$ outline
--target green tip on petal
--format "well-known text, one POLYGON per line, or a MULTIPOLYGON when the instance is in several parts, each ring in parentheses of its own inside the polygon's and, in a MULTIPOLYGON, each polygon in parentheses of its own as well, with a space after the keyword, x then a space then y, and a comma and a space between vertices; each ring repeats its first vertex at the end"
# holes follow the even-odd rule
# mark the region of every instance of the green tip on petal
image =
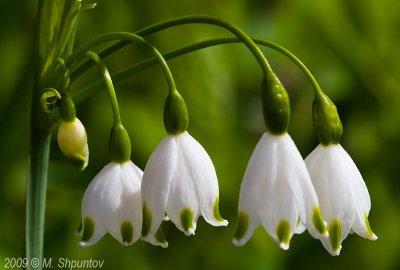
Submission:
POLYGON ((83 225, 82 220, 81 220, 78 228, 76 232, 76 235, 80 236, 82 233, 83 225))
POLYGON ((297 225, 296 223, 296 228, 301 224, 301 220, 300 216, 298 216, 297 225))
POLYGON ((375 235, 370 227, 369 220, 368 222, 368 217, 367 213, 364 213, 365 224, 367 232, 369 238, 368 239, 372 240, 376 240, 378 237, 375 235))
POLYGON ((249 227, 249 216, 247 213, 243 212, 239 212, 238 217, 237 225, 236 226, 236 230, 234 236, 234 242, 239 242, 245 235, 249 227))
POLYGON ((184 231, 187 235, 193 234, 193 211, 189 208, 184 208, 180 215, 181 226, 183 227, 184 231))
POLYGON ((320 209, 319 207, 315 207, 313 210, 312 215, 312 221, 314 228, 322 235, 326 235, 327 237, 327 229, 324 221, 321 214, 320 209))
POLYGON ((217 197, 214 204, 213 209, 213 214, 215 219, 219 222, 223 222, 225 221, 221 216, 219 210, 219 197, 217 197))
POLYGON ((154 236, 154 239, 159 243, 161 247, 166 248, 168 247, 168 243, 165 238, 162 230, 160 226, 159 228, 154 236))
POLYGON ((93 219, 87 216, 87 217, 84 218, 83 223, 83 232, 81 242, 85 242, 89 241, 92 237, 94 233, 95 225, 93 219))
POLYGON ((280 245, 280 246, 282 249, 287 250, 289 247, 290 237, 291 239, 290 230, 290 225, 288 221, 286 220, 281 220, 277 227, 276 232, 280 245))
POLYGON ((149 234, 151 226, 152 220, 152 215, 150 210, 147 206, 146 203, 143 203, 142 211, 143 215, 142 232, 142 236, 145 237, 149 234))
POLYGON ((329 225, 328 232, 329 230, 329 238, 331 246, 332 249, 335 254, 335 255, 339 255, 340 251, 342 225, 340 221, 336 219, 334 219, 329 225))
POLYGON ((82 171, 86 168, 88 164, 88 159, 84 156, 80 155, 76 155, 72 157, 71 158, 71 159, 74 165, 76 165, 82 171))
POLYGON ((133 227, 130 221, 125 221, 121 224, 120 231, 122 238, 122 240, 124 245, 127 245, 131 243, 133 239, 133 227))

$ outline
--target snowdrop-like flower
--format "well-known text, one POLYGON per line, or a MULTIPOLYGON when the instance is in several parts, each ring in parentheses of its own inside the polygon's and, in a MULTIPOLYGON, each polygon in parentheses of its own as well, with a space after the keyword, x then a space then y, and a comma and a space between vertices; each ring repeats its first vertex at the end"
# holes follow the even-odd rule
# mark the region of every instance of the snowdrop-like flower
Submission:
POLYGON ((89 153, 87 141, 87 137, 85 129, 82 123, 78 118, 74 117, 71 121, 62 121, 60 125, 58 130, 57 137, 58 144, 60 148, 64 155, 72 159, 77 162, 80 166, 81 170, 85 169, 88 164, 89 157, 89 153))
POLYGON ((78 233, 82 235, 81 246, 87 246, 95 244, 107 231, 123 245, 130 245, 140 238, 142 223, 141 195, 140 191, 141 187, 142 172, 131 160, 121 163, 111 162, 100 171, 89 185, 84 195, 81 208, 82 214, 82 219, 81 228, 78 229, 78 233))
POLYGON ((265 132, 255 148, 245 173, 240 192, 239 205, 239 213, 237 227, 233 241, 234 245, 242 245, 246 243, 257 226, 262 225, 282 249, 288 249, 290 240, 294 233, 302 233, 306 227, 314 238, 326 238, 327 234, 326 225, 322 219, 317 196, 313 187, 305 164, 292 139, 286 132, 281 135, 275 135, 265 132))
POLYGON ((167 248, 167 242, 160 237, 160 233, 157 233, 161 223, 166 216, 182 231, 187 235, 195 234, 197 218, 201 215, 210 224, 216 226, 225 226, 229 223, 220 217, 218 204, 219 194, 218 182, 215 170, 211 160, 202 146, 192 137, 186 132, 175 135, 168 135, 159 145, 151 156, 144 171, 142 187, 143 217, 143 222, 142 235, 145 240, 155 245, 160 245, 167 248))
POLYGON ((339 255, 341 248, 341 243, 347 236, 352 231, 365 238, 376 241, 377 237, 372 231, 368 221, 368 217, 371 206, 370 198, 367 188, 359 171, 351 158, 340 144, 333 144, 326 146, 320 144, 305 160, 309 172, 320 202, 322 215, 328 223, 329 239, 321 239, 322 243, 331 255, 339 255))

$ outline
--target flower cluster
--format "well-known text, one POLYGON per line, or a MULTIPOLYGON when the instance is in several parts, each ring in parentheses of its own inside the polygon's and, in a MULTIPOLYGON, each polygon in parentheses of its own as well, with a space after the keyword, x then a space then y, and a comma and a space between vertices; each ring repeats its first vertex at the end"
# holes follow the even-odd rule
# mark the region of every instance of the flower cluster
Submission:
MULTIPOLYGON (((315 238, 320 240, 331 255, 339 255, 342 241, 352 232, 371 240, 378 239, 369 226, 368 216, 371 206, 369 194, 363 178, 351 158, 339 143, 343 129, 335 104, 318 88, 313 105, 313 123, 320 145, 304 160, 287 131, 290 117, 289 99, 286 91, 272 70, 267 70, 262 83, 262 101, 266 130, 257 144, 249 162, 241 185, 238 209, 238 220, 232 244, 240 246, 245 244, 258 226, 262 225, 280 247, 287 251, 293 235, 303 233, 306 229, 315 238)), ((219 211, 219 191, 217 175, 213 163, 204 148, 187 132, 188 114, 185 102, 177 90, 171 87, 164 109, 164 124, 167 134, 150 157, 143 172, 131 160, 131 146, 128 134, 122 124, 111 78, 96 53, 88 52, 88 56, 99 63, 106 80, 113 106, 114 122, 110 136, 110 162, 96 175, 84 194, 81 208, 82 218, 78 233, 82 238, 79 245, 88 246, 96 243, 105 233, 109 233, 123 245, 129 245, 140 239, 166 248, 168 244, 160 227, 164 220, 171 220, 178 229, 188 235, 195 235, 198 217, 202 215, 206 222, 214 226, 228 226, 228 221, 222 218, 219 211)), ((75 115, 75 110, 71 99, 66 94, 59 104, 62 118, 57 137, 60 148, 65 155, 79 161, 82 169, 87 167, 89 154, 85 129, 75 115)))
MULTIPOLYGON (((105 233, 109 233, 123 245, 131 245, 140 238, 153 244, 164 247, 168 246, 160 227, 162 220, 171 220, 179 230, 183 231, 187 236, 195 233, 197 220, 201 214, 209 224, 216 226, 225 226, 229 223, 221 217, 219 211, 219 192, 217 175, 212 162, 204 148, 186 131, 188 120, 186 106, 181 96, 176 92, 172 92, 167 98, 165 110, 165 125, 168 135, 160 144, 151 156, 143 173, 130 159, 131 149, 130 140, 127 132, 120 122, 119 114, 110 134, 110 152, 111 162, 98 173, 89 185, 84 194, 81 209, 82 216, 81 225, 76 233, 81 236, 80 246, 89 246, 95 244, 105 233), (177 109, 182 111, 176 114, 177 109)), ((58 142, 63 153, 70 157, 79 156, 83 150, 88 160, 86 132, 81 122, 74 116, 72 124, 61 122, 58 133, 58 142)))
MULTIPOLYGON (((262 224, 266 230, 282 249, 288 249, 291 237, 296 233, 302 233, 306 228, 314 238, 320 239, 323 245, 331 255, 336 256, 340 254, 342 240, 352 231, 365 238, 372 240, 378 239, 369 226, 368 217, 371 206, 369 194, 362 177, 353 161, 339 143, 342 133, 342 126, 335 106, 325 94, 321 92, 316 95, 313 108, 313 118, 316 131, 321 144, 303 161, 294 143, 284 128, 280 130, 271 125, 271 121, 266 124, 276 128, 263 134, 253 153, 244 176, 240 192, 238 221, 235 235, 233 241, 234 245, 242 245, 247 242, 256 227, 262 224)), ((268 112, 264 115, 269 118, 268 112)), ((273 93, 269 98, 274 98, 273 93)))

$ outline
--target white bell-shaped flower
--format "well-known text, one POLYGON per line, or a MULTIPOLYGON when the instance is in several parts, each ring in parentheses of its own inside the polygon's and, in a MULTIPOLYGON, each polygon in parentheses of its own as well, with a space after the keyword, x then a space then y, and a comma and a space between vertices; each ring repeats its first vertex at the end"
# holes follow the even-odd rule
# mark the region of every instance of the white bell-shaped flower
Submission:
POLYGON ((77 232, 82 235, 81 246, 87 246, 95 244, 107 231, 109 233, 123 245, 130 245, 140 238, 142 225, 141 188, 142 172, 131 160, 121 163, 111 162, 100 171, 92 181, 85 192, 83 199, 81 208, 82 214, 82 221, 81 226, 77 232))
POLYGON ((57 137, 58 144, 60 148, 64 155, 72 159, 79 164, 81 170, 85 169, 88 164, 89 156, 89 152, 88 148, 87 137, 85 129, 83 125, 79 119, 75 117, 72 121, 62 121, 60 125, 58 130, 57 137))
POLYGON ((352 159, 339 143, 326 146, 320 144, 305 160, 307 167, 320 202, 322 215, 328 224, 329 239, 321 239, 322 243, 331 255, 339 255, 341 248, 341 243, 352 231, 365 238, 372 240, 378 239, 369 226, 368 217, 371 206, 370 197, 367 188, 363 179, 352 159))
POLYGON ((259 141, 251 157, 245 173, 240 192, 238 221, 233 243, 238 246, 246 243, 256 228, 261 224, 282 249, 288 249, 290 240, 294 233, 302 233, 306 227, 314 238, 327 238, 326 226, 322 218, 317 197, 302 157, 290 136, 286 133, 279 135, 273 135, 266 132, 259 141))
POLYGON ((201 215, 210 224, 216 226, 225 226, 229 223, 219 215, 219 192, 217 176, 212 161, 202 146, 192 137, 186 131, 178 135, 168 135, 159 145, 151 156, 144 170, 142 188, 143 216, 143 224, 142 233, 143 239, 155 245, 160 245, 166 248, 168 244, 162 237, 158 230, 163 220, 168 218, 182 231, 187 235, 195 234, 197 218, 201 215))

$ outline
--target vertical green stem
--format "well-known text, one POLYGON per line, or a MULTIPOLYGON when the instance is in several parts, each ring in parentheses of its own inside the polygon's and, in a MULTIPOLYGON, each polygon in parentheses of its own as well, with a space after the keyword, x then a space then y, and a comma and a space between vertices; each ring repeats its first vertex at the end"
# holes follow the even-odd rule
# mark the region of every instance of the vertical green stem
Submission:
POLYGON ((35 54, 36 66, 34 82, 34 88, 32 96, 31 109, 30 159, 26 195, 25 243, 25 256, 28 260, 27 269, 42 269, 43 248, 46 194, 51 134, 50 131, 55 122, 54 114, 45 113, 41 108, 41 104, 40 97, 42 89, 52 86, 55 80, 51 76, 51 67, 54 62, 57 44, 62 28, 62 18, 65 6, 65 0, 40 0, 38 8, 37 28, 35 35, 36 43, 35 54), (37 265, 31 262, 39 262, 37 265))
MULTIPOLYGON (((44 230, 45 210, 48 166, 50 149, 51 133, 49 133, 32 128, 31 133, 31 148, 29 168, 29 176, 27 185, 26 206, 26 224, 25 228, 26 232, 26 258, 28 258, 28 262, 31 262, 33 258, 38 259, 41 263, 43 256, 43 246, 44 230)), ((28 269, 41 269, 41 267, 32 267, 32 265, 28 265, 28 269)))

